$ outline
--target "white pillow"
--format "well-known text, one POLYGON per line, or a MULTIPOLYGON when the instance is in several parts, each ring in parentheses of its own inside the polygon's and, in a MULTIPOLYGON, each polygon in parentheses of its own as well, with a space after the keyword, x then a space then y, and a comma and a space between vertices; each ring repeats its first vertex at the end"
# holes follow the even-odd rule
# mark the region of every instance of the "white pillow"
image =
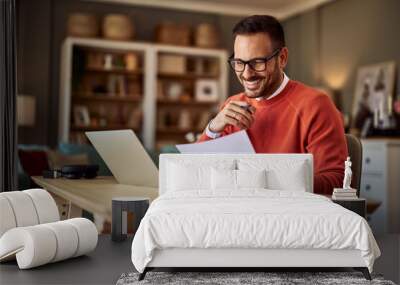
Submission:
POLYGON ((169 174, 167 182, 168 182, 168 188, 172 191, 180 191, 196 189, 205 189, 209 188, 210 182, 210 167, 186 166, 181 164, 171 163, 168 169, 169 174))
POLYGON ((229 190, 236 190, 236 170, 228 170, 212 168, 211 171, 211 189, 214 190, 222 189, 229 190))
POLYGON ((236 179, 238 188, 267 188, 267 173, 265 169, 261 169, 263 170, 236 170, 236 175, 237 175, 236 179))
POLYGON ((278 170, 280 169, 275 169, 269 170, 267 175, 268 179, 268 188, 271 189, 279 190, 302 191, 306 192, 307 186, 307 179, 305 175, 304 162, 302 166, 300 164, 293 168, 288 169, 284 171, 278 170))
POLYGON ((212 190, 217 190, 221 189, 226 190, 238 190, 242 188, 266 188, 267 183, 266 178, 266 170, 250 170, 252 171, 244 170, 229 170, 217 169, 213 168, 211 171, 211 178, 212 184, 211 186, 212 190))
POLYGON ((235 168, 235 161, 231 160, 227 161, 225 160, 223 161, 218 161, 212 162, 208 164, 202 163, 192 163, 185 161, 169 162, 167 166, 168 171, 167 184, 167 191, 174 191, 197 190, 211 190, 211 169, 213 168, 218 169, 231 170, 235 168))
POLYGON ((260 159, 240 159, 237 161, 239 170, 249 170, 266 169, 267 177, 267 188, 274 190, 306 191, 308 185, 307 168, 308 166, 305 160, 290 160, 286 159, 269 161, 260 159))

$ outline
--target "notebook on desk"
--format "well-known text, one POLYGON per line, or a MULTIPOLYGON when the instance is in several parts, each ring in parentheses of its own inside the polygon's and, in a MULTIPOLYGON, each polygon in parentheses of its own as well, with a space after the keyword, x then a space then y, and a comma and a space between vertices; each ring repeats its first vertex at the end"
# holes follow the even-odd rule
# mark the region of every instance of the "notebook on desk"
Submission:
POLYGON ((106 131, 84 132, 106 164, 114 176, 118 183, 139 186, 158 187, 158 169, 148 154, 135 134, 132 130, 117 130, 113 131, 106 131))

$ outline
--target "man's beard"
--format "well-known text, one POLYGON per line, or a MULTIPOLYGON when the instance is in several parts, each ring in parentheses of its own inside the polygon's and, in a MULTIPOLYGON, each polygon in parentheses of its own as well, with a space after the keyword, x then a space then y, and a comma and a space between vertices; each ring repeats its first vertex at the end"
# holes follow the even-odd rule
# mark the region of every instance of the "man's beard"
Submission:
POLYGON ((269 84, 268 85, 268 80, 270 80, 270 76, 267 77, 263 76, 256 76, 258 75, 245 79, 241 76, 241 82, 244 88, 245 94, 246 92, 247 97, 254 98, 262 97, 265 96, 265 91, 269 84), (251 82, 258 82, 259 86, 258 88, 254 89, 249 88, 248 84, 251 84, 251 82))
POLYGON ((257 98, 261 97, 270 96, 278 87, 281 77, 280 79, 281 73, 280 75, 279 69, 277 69, 271 74, 267 76, 263 76, 255 75, 249 78, 245 79, 241 76, 241 83, 243 86, 247 97, 252 98, 257 98), (260 87, 259 85, 259 87, 253 90, 247 87, 252 87, 251 83, 253 82, 257 82, 259 80, 260 87))

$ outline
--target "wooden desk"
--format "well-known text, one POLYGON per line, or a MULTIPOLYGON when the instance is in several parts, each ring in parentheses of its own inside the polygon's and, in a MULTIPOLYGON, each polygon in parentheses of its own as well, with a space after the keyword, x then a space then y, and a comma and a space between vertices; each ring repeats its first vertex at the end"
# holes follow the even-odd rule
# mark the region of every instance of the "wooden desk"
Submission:
POLYGON ((112 197, 129 196, 148 197, 151 201, 158 197, 158 188, 120 184, 113 177, 109 176, 98 177, 94 179, 80 179, 76 180, 63 178, 51 179, 45 178, 38 176, 31 177, 35 182, 46 190, 68 201, 71 208, 71 204, 103 217, 107 220, 111 222, 112 206, 112 197))

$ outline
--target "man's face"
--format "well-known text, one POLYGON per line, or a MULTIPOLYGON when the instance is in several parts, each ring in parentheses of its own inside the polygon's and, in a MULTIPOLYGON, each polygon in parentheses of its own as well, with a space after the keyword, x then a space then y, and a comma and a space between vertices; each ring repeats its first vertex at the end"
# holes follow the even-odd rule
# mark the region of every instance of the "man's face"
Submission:
MULTIPOLYGON (((240 82, 244 87, 247 97, 253 98, 271 95, 278 87, 282 78, 282 70, 280 63, 280 55, 278 55, 267 62, 265 71, 254 71, 247 63, 244 71, 240 72, 235 71, 236 74, 240 82)), ((256 58, 261 58, 269 56, 275 51, 270 38, 267 33, 254 33, 256 34, 237 35, 234 44, 234 58, 246 61, 256 58)), ((287 52, 286 47, 285 50, 287 52)))

